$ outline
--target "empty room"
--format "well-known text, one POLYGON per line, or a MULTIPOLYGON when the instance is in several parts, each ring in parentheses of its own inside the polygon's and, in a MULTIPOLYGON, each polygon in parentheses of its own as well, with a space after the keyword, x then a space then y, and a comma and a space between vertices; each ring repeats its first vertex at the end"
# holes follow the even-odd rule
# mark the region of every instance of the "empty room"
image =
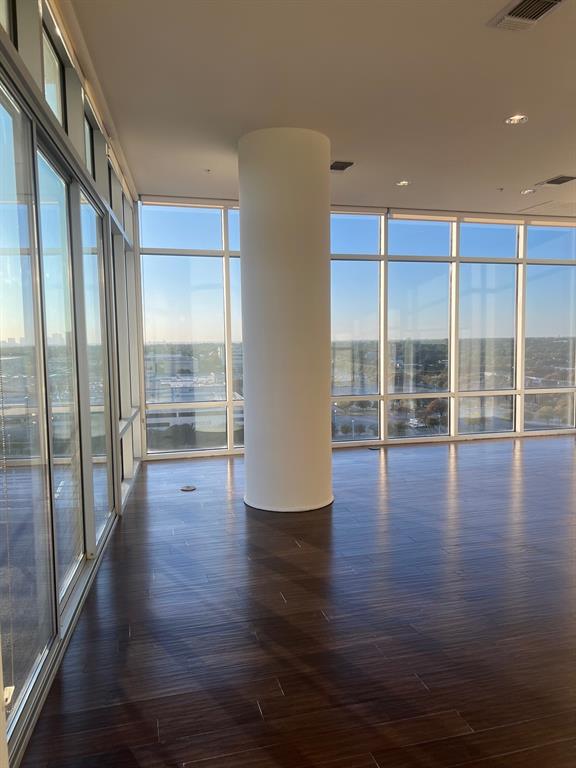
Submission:
POLYGON ((0 768, 576 768, 576 0, 0 0, 0 768))

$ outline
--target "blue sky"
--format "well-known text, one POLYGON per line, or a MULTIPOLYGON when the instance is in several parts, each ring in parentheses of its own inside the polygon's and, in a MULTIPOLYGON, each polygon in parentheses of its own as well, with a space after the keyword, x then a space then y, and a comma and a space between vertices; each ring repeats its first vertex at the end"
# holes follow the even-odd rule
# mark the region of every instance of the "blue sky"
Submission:
POLYGON ((390 262, 388 266, 388 335, 390 340, 407 339, 447 339, 449 328, 449 265, 445 263, 436 263, 390 262))
MULTIPOLYGON (((222 260, 218 257, 200 258, 145 256, 143 275, 147 319, 146 334, 148 341, 223 341, 223 287, 222 260)), ((417 261, 409 263, 390 263, 387 289, 390 338, 444 338, 447 332, 448 266, 417 261)), ((64 333, 70 326, 67 298, 62 288, 67 275, 68 234, 65 184, 43 159, 39 160, 39 177, 42 197, 40 209, 47 291, 48 326, 53 333, 64 333)), ((505 264, 486 269, 462 266, 460 278, 460 326, 462 336, 494 335, 503 337, 512 333, 515 301, 514 268, 505 264)), ((377 338, 378 320, 379 263, 337 261, 332 267, 333 333, 334 339, 377 338)), ((223 246, 222 214, 220 209, 146 205, 142 209, 141 235, 144 248, 220 251, 223 246)), ((574 333, 575 274, 570 267, 528 267, 526 332, 531 335, 552 336, 574 333)), ((0 248, 28 249, 27 206, 8 202, 17 199, 12 116, 0 105, 0 202, 0 248)), ((451 223, 447 222, 391 219, 388 224, 388 252, 395 256, 447 256, 450 252, 451 223)), ((331 247, 334 254, 377 255, 381 246, 378 215, 338 213, 331 217, 331 247)), ((462 256, 504 258, 516 255, 518 228, 509 224, 479 224, 470 222, 461 224, 459 249, 462 256)), ((1 338, 26 336, 20 292, 12 289, 23 280, 19 257, 5 257, 0 266, 2 283, 1 338)), ((529 257, 576 259, 576 228, 540 226, 527 228, 527 244, 529 257)), ((241 341, 240 288, 239 260, 231 260, 231 283, 233 340, 241 341)), ((96 218, 83 206, 83 236, 86 246, 95 244, 96 218)), ((228 230, 231 250, 239 250, 239 211, 229 212, 228 230)))
POLYGON ((332 262, 331 281, 332 290, 331 295, 332 338, 337 341, 365 339, 377 339, 379 334, 378 330, 379 320, 379 262, 337 260, 332 262))
POLYGON ((467 264, 461 264, 459 282, 460 297, 459 316, 459 334, 461 339, 486 337, 491 338, 510 338, 514 335, 516 308, 516 266, 511 264, 467 264))
POLYGON ((142 259, 142 275, 145 315, 145 342, 165 342, 184 343, 207 341, 224 343, 224 319, 222 258, 209 256, 189 258, 184 256, 144 255, 142 259))
MULTIPOLYGON (((222 311, 222 267, 220 259, 203 258, 188 266, 169 257, 145 257, 144 284, 148 320, 147 339, 151 341, 220 341, 223 336, 222 311)), ((445 263, 415 262, 389 263, 388 296, 389 338, 445 339, 448 331, 449 271, 445 263)), ((515 325, 515 279, 513 265, 484 266, 463 264, 460 282, 460 328, 463 337, 491 336, 497 338, 512 335, 515 325)), ((375 339, 378 334, 379 263, 343 260, 332 264, 332 323, 334 340, 375 339)), ((219 250, 223 247, 221 212, 217 209, 196 209, 177 206, 143 206, 142 244, 147 247, 219 250)), ((527 328, 532 335, 562 335, 571 331, 571 321, 566 312, 568 298, 564 272, 545 278, 534 272, 526 305, 532 317, 527 328), (560 295, 566 298, 560 303, 554 298, 560 295)), ((392 255, 421 257, 450 255, 451 222, 391 219, 388 226, 388 250, 392 255)), ((470 222, 461 224, 459 249, 464 257, 513 258, 517 252, 518 232, 514 224, 482 224, 470 222)), ((336 254, 374 255, 379 253, 379 216, 341 213, 331 216, 331 250, 336 254)), ((539 227, 529 228, 528 243, 533 257, 550 258, 560 253, 567 258, 576 252, 575 231, 569 228, 539 227)), ((233 260, 231 268, 233 339, 241 340, 240 291, 239 261, 233 260)), ((230 211, 228 224, 230 249, 239 250, 239 211, 230 211)))

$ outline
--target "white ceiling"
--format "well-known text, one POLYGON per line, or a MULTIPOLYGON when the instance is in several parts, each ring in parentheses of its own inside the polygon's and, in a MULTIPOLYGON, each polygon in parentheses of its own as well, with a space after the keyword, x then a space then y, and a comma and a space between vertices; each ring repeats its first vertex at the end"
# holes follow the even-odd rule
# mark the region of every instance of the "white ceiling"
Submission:
POLYGON ((139 194, 236 199, 237 195, 237 140, 246 132, 267 126, 299 126, 319 130, 331 138, 333 159, 354 160, 354 167, 340 176, 333 175, 333 204, 493 212, 515 212, 530 208, 536 213, 576 215, 576 181, 558 188, 540 188, 534 195, 520 196, 520 190, 557 174, 576 175, 576 0, 568 0, 527 32, 505 32, 485 25, 507 2, 503 0, 61 0, 75 13, 139 194), (529 115, 528 124, 513 128, 504 124, 505 117, 518 112, 529 115), (394 181, 409 178, 413 184, 400 190, 394 181))

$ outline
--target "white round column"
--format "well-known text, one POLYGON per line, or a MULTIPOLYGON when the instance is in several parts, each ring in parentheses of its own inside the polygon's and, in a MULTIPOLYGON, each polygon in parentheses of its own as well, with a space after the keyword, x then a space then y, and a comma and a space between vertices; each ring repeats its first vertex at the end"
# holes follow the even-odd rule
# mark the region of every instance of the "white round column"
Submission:
POLYGON ((302 511, 324 507, 332 502, 330 390, 330 281, 329 226, 330 206, 329 183, 330 147, 328 138, 315 131, 291 128, 272 128, 249 133, 240 140, 239 153, 242 308, 244 371, 245 503, 269 511, 302 511))

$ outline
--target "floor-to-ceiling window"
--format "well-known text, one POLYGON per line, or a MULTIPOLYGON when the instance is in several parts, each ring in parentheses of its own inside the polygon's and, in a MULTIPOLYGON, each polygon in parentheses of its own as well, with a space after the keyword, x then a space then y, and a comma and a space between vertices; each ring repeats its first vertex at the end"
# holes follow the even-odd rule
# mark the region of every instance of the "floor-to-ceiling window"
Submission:
POLYGON ((50 425, 49 433, 52 462, 52 493, 59 592, 62 599, 85 554, 84 535, 82 480, 78 402, 76 346, 73 314, 72 271, 69 235, 68 186, 64 179, 43 155, 38 154, 38 173, 40 228, 41 281, 46 347, 47 387, 50 425))
MULTIPOLYGON (((516 311, 516 266, 507 264, 464 263, 460 265, 459 282, 459 346, 458 363, 459 389, 462 393, 498 390, 511 391, 515 390, 515 333, 516 311)), ((514 428, 514 398, 511 394, 487 395, 478 396, 474 394, 459 399, 458 429, 461 434, 507 432, 514 428)))
MULTIPOLYGON (((230 366, 232 373, 232 390, 231 394, 233 447, 240 447, 244 445, 243 369, 242 327, 241 306, 241 284, 240 259, 237 255, 229 259, 230 291, 230 343, 228 347, 229 359, 231 358, 230 366)), ((230 248, 239 249, 239 241, 234 240, 230 237, 230 248)), ((237 218, 238 211, 229 211, 237 218)))
POLYGON ((10 721, 47 652, 56 631, 52 579, 53 562, 49 513, 49 485, 46 443, 46 413, 43 395, 42 349, 37 284, 33 211, 31 125, 14 100, 0 85, 0 268, 0 633, 2 641, 4 696, 10 721))
POLYGON ((139 447, 139 366, 134 258, 130 236, 112 218, 84 170, 75 167, 76 159, 55 148, 25 105, 27 100, 2 81, 0 85, 0 624, 2 680, 11 755, 17 760, 25 743, 29 722, 69 635, 125 491, 119 481, 122 468, 119 458, 129 431, 132 443, 124 451, 133 478, 139 447), (113 375, 116 349, 114 308, 127 317, 125 337, 132 397, 130 413, 118 425, 117 407, 120 384, 113 375), (111 245, 113 231, 130 272, 122 292, 112 279, 111 245))
MULTIPOLYGON (((445 439, 574 428, 576 341, 576 224, 502 217, 341 211, 331 214, 332 394, 332 433, 334 444, 395 440, 445 439)), ((142 258, 148 454, 239 448, 243 443, 243 411, 239 210, 235 207, 146 204, 142 205, 142 258)))
POLYGON ((387 435, 391 438, 419 437, 448 434, 448 399, 441 395, 449 389, 449 265, 443 262, 393 261, 388 264, 387 281, 388 313, 387 317, 388 345, 387 387, 389 396, 386 421, 387 435))
MULTIPOLYGON (((0 691, 4 706, 0 708, 0 728, 6 728, 10 764, 18 764, 47 686, 56 670, 115 522, 133 482, 141 453, 140 383, 141 379, 137 237, 134 243, 134 198, 112 146, 101 128, 102 119, 85 95, 91 87, 77 67, 72 42, 56 21, 49 2, 28 3, 0 0, 0 355, 0 691)), ((0 764, 6 759, 5 733, 0 734, 0 764)))
MULTIPOLYGON (((331 372, 332 376, 332 437, 335 442, 353 441, 360 439, 377 439, 379 435, 378 407, 371 397, 379 393, 380 365, 379 347, 380 331, 379 311, 380 291, 380 266, 376 261, 340 259, 332 262, 331 279, 332 348, 331 372)), ((336 241, 342 249, 346 244, 362 253, 370 243, 365 230, 375 228, 375 248, 378 248, 378 221, 372 222, 372 218, 349 216, 350 233, 346 230, 347 220, 344 216, 336 220, 340 238, 336 241)))
MULTIPOLYGON (((528 431, 547 429, 561 429, 574 427, 574 398, 576 351, 576 267, 569 264, 528 264, 526 271, 526 293, 524 374, 525 378, 524 413, 524 428, 528 431)), ((555 250, 564 256, 562 239, 558 237, 555 245, 552 232, 551 241, 545 253, 554 254, 555 250)), ((544 238, 536 240, 535 233, 529 232, 529 257, 531 238, 539 244, 544 238)), ((537 252, 540 258, 554 258, 553 254, 542 256, 544 252, 542 248, 537 252)))
POLYGON ((81 195, 81 228, 83 259, 82 266, 88 369, 92 466, 92 483, 93 505, 96 528, 96 539, 100 538, 113 509, 113 483, 111 419, 108 336, 105 297, 105 272, 102 230, 103 223, 101 217, 87 199, 81 195))
MULTIPOLYGON (((237 341, 236 352, 235 381, 230 381, 226 355, 227 321, 225 302, 224 222, 222 208, 194 208, 183 206, 144 205, 141 210, 141 240, 143 252, 141 266, 144 315, 144 382, 146 402, 146 444, 149 453, 165 453, 227 448, 228 442, 228 409, 233 398, 232 389, 241 389, 241 363, 237 341)), ((235 306, 237 306, 239 273, 235 272, 235 306)))

